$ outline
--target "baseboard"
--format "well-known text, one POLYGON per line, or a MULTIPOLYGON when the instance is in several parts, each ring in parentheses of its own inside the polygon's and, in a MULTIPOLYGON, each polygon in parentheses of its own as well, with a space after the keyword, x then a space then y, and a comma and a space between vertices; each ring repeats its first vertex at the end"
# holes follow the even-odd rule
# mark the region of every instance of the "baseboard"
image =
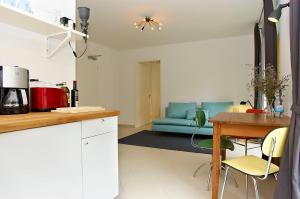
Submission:
POLYGON ((140 128, 151 125, 153 123, 151 122, 148 123, 140 125, 135 125, 135 128, 140 128))
POLYGON ((131 124, 118 124, 118 126, 126 127, 135 128, 135 125, 131 124))

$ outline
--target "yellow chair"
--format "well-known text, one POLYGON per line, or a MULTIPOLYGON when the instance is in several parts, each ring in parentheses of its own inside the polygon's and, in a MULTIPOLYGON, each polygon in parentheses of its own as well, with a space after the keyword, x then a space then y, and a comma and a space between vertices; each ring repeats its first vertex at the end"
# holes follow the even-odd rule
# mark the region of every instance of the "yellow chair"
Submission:
POLYGON ((279 171, 279 167, 271 162, 273 157, 281 157, 283 152, 285 143, 288 133, 288 128, 279 128, 270 132, 265 138, 262 145, 262 150, 263 154, 269 156, 268 161, 252 155, 236 158, 229 160, 222 161, 226 168, 224 181, 221 193, 221 199, 223 198, 228 172, 229 168, 231 168, 241 172, 248 176, 252 178, 254 184, 256 199, 259 199, 259 192, 257 184, 257 180, 264 180, 270 175, 274 175, 277 181, 277 174, 279 171))

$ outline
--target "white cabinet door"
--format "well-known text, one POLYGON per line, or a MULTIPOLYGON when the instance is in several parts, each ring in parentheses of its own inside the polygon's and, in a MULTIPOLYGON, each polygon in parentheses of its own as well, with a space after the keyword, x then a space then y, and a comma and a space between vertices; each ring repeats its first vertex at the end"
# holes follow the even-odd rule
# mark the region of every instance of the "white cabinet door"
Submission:
POLYGON ((81 122, 74 123, 14 132, 12 133, 0 134, 0 198, 7 199, 82 199, 82 181, 81 158, 81 122))
POLYGON ((83 187, 84 199, 111 199, 117 196, 118 192, 118 164, 117 141, 117 135, 116 131, 107 133, 88 138, 82 140, 83 176, 83 187))

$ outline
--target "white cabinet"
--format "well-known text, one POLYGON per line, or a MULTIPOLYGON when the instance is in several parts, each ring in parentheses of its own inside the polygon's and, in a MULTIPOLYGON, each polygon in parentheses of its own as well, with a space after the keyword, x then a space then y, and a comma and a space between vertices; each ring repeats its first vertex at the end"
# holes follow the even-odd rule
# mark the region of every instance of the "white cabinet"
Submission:
POLYGON ((83 121, 82 124, 82 138, 86 138, 94 136, 101 134, 115 132, 116 130, 117 122, 117 118, 115 117, 107 117, 109 118, 104 118, 91 120, 83 121))
POLYGON ((46 127, 1 134, 0 135, 0 198, 7 199, 112 199, 118 195, 118 155, 117 132, 117 117, 110 117, 108 118, 98 119, 46 127))
POLYGON ((82 199, 82 180, 81 157, 81 122, 67 124, 33 129, 3 134, 0 135, 0 198, 7 199, 82 199))
POLYGON ((111 118, 106 118, 103 120, 96 120, 84 121, 82 127, 83 135, 86 130, 86 134, 91 136, 83 139, 82 140, 82 149, 83 183, 83 191, 84 199, 112 199, 118 195, 118 162, 117 127, 117 120, 116 116, 111 118))

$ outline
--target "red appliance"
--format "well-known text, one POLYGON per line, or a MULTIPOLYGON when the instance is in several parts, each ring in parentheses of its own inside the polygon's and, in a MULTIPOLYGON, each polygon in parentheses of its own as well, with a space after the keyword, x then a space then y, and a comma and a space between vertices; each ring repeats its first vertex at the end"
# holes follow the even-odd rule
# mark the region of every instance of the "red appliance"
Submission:
POLYGON ((265 111, 261 109, 257 109, 251 108, 253 109, 248 109, 247 108, 246 113, 261 114, 265 113, 265 111))
POLYGON ((31 103, 31 111, 38 111, 40 112, 45 111, 49 111, 57 108, 66 107, 68 106, 68 99, 66 94, 64 90, 60 88, 59 88, 37 87, 36 88, 32 88, 30 89, 31 103))

